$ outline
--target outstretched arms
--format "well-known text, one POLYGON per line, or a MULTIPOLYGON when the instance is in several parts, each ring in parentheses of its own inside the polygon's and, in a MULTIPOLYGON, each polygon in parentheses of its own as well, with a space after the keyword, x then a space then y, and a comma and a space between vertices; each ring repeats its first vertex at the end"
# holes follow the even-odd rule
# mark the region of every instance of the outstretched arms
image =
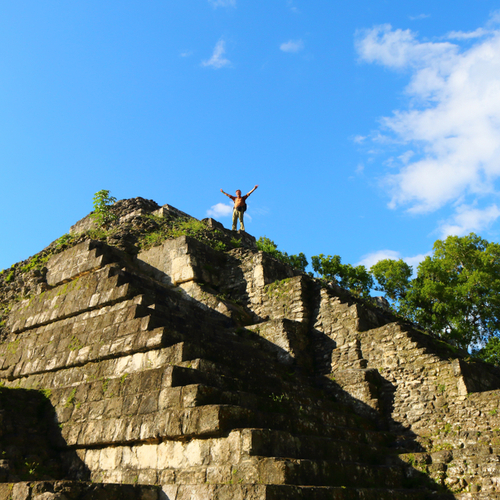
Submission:
POLYGON ((255 185, 253 189, 249 192, 248 192, 246 196, 248 196, 254 192, 258 187, 258 185, 255 185))
MULTIPOLYGON (((255 185, 253 189, 244 196, 247 197, 255 191, 258 187, 258 185, 255 185)), ((223 189, 220 189, 221 193, 225 194, 227 196, 233 200, 235 199, 235 197, 224 192, 223 189)))

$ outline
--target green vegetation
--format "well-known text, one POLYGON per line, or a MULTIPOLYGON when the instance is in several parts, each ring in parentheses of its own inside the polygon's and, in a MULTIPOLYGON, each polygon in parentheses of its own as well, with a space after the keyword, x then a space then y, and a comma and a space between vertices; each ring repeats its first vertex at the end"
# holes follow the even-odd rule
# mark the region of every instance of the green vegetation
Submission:
POLYGON ((259 238, 256 243, 259 250, 265 252, 269 254, 278 260, 295 268, 305 271, 308 264, 306 257, 302 252, 297 255, 289 255, 285 252, 278 250, 277 245, 271 240, 265 236, 259 238))
POLYGON ((147 249, 162 244, 165 240, 177 238, 183 236, 189 236, 198 240, 219 251, 226 251, 226 245, 221 241, 222 233, 218 230, 209 228, 204 222, 191 218, 180 218, 173 221, 152 216, 146 216, 153 223, 153 229, 142 235, 139 240, 138 245, 141 249, 147 249))
POLYGON ((40 391, 44 396, 46 399, 50 399, 50 397, 52 394, 52 390, 50 389, 41 389, 40 391))
POLYGON ((20 268, 21 272, 27 272, 36 269, 41 269, 46 263, 52 255, 49 251, 44 255, 40 253, 34 256, 30 259, 28 261, 25 265, 20 268))
POLYGON ((397 311, 408 319, 434 332, 437 336, 462 349, 468 349, 483 345, 482 349, 476 350, 475 354, 482 359, 497 362, 500 351, 498 337, 500 333, 500 244, 490 243, 472 233, 465 237, 449 236, 445 241, 437 240, 434 245, 434 254, 425 258, 418 267, 416 278, 410 280, 411 268, 401 261, 383 260, 371 268, 379 284, 377 289, 385 291, 388 298, 396 300, 397 311))
POLYGON ((69 350, 72 351, 78 350, 82 348, 84 346, 83 345, 80 340, 76 336, 72 336, 72 337, 68 346, 69 350))
POLYGON ((493 336, 488 339, 485 345, 481 348, 477 348, 472 351, 474 356, 486 362, 500 366, 500 338, 497 336, 493 336))
POLYGON ((77 391, 76 387, 74 388, 73 388, 69 396, 64 405, 64 407, 68 408, 69 407, 75 404, 76 400, 75 401, 76 389, 77 391))
POLYGON ((99 228, 105 228, 109 227, 110 223, 116 220, 116 216, 111 210, 111 206, 116 202, 116 198, 110 196, 109 190, 101 190, 94 194, 93 203, 94 212, 91 216, 94 220, 99 228))
POLYGON ((35 474, 37 469, 39 466, 39 464, 35 462, 31 462, 26 461, 25 464, 26 469, 28 474, 30 475, 34 475, 35 474))
POLYGON ((374 285, 374 281, 372 276, 368 270, 363 265, 353 266, 350 264, 342 264, 340 256, 337 255, 324 257, 324 254, 312 257, 312 264, 314 271, 320 275, 320 277, 331 281, 336 281, 342 287, 362 297, 368 297, 371 289, 374 285))
POLYGON ((19 346, 20 342, 20 339, 17 339, 17 340, 9 342, 7 346, 7 351, 12 354, 15 355, 19 346))

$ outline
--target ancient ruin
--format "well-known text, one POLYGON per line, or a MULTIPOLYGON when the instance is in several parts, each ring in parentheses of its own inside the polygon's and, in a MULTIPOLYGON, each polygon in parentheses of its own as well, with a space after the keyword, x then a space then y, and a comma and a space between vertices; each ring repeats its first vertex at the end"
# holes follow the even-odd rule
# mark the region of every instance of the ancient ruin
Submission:
POLYGON ((39 254, 2 272, 0 279, 2 304, 0 356, 0 500, 99 500, 278 500, 500 499, 500 369, 471 359, 413 325, 402 323, 388 310, 288 266, 257 249, 253 236, 229 231, 215 220, 205 220, 203 238, 180 233, 139 246, 137 231, 147 234, 149 225, 192 218, 172 207, 137 198, 116 203, 113 229, 99 232, 90 216, 83 219, 65 236, 39 254))

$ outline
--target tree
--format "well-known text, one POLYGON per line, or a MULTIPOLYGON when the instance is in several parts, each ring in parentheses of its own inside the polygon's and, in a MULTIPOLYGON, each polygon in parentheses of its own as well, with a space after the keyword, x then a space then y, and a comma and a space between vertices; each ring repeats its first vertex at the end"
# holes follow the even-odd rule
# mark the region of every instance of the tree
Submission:
POLYGON ((365 297, 369 295, 370 290, 374 285, 373 278, 367 269, 363 265, 353 266, 350 264, 342 264, 340 256, 337 255, 324 257, 324 254, 312 257, 312 264, 313 270, 323 278, 336 281, 341 287, 347 289, 356 294, 365 297))
POLYGON ((270 239, 265 236, 259 238, 256 243, 258 249, 265 252, 269 254, 278 260, 295 268, 305 271, 308 264, 305 254, 301 252, 297 255, 289 255, 285 252, 280 251, 275 243, 270 239))
POLYGON ((472 233, 465 237, 449 236, 445 241, 437 240, 434 245, 434 255, 425 259, 418 267, 417 277, 405 297, 405 311, 419 323, 427 327, 432 327, 444 337, 461 347, 466 348, 474 344, 486 342, 489 338, 499 333, 500 323, 500 245, 489 242, 472 233))
POLYGON ((473 350, 473 355, 478 358, 490 363, 500 366, 500 338, 495 336, 490 338, 486 344, 480 349, 473 350))
POLYGON ((375 290, 384 291, 390 300, 397 301, 404 297, 410 285, 410 279, 413 273, 413 268, 406 263, 401 259, 397 260, 385 259, 378 262, 370 268, 370 271, 373 275, 378 283, 378 286, 375 286, 375 290))
POLYGON ((434 253, 423 260, 418 267, 416 278, 405 284, 405 277, 408 271, 399 261, 384 262, 372 268, 380 286, 390 298, 399 299, 398 312, 409 319, 432 331, 440 337, 459 347, 466 349, 485 344, 490 339, 500 334, 500 244, 491 243, 472 233, 465 237, 449 236, 445 241, 437 240, 433 247, 434 253))
POLYGON ((95 221, 99 228, 105 228, 113 221, 117 219, 116 215, 111 212, 110 207, 116 202, 116 198, 109 195, 109 190, 101 190, 94 194, 93 200, 93 204, 94 210, 91 216, 95 221))

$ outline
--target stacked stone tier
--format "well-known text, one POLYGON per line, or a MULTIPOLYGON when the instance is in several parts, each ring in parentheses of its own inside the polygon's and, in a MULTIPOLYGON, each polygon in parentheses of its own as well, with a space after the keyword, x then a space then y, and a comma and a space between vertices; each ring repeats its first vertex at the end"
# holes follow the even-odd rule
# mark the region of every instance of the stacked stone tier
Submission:
MULTIPOLYGON (((53 443, 63 459, 54 469, 67 470, 67 476, 96 482, 158 485, 162 490, 128 488, 123 495, 144 500, 238 500, 425 499, 432 488, 427 476, 443 484, 442 470, 463 477, 466 459, 469 469, 487 462, 490 467, 490 498, 495 498, 495 481, 500 474, 495 462, 494 431, 490 429, 487 460, 469 461, 474 454, 486 456, 485 450, 469 442, 462 457, 457 449, 422 452, 426 444, 410 435, 436 408, 445 408, 444 398, 464 398, 475 380, 474 369, 440 356, 421 334, 392 321, 389 315, 365 307, 345 294, 323 286, 254 249, 246 248, 223 254, 185 237, 145 253, 141 264, 100 243, 88 241, 50 259, 45 292, 15 304, 7 322, 10 334, 0 346, 0 377, 6 388, 42 392, 49 399, 59 434, 53 443), (382 418, 394 402, 402 409, 393 411, 391 420, 382 418), (165 272, 177 273, 182 279, 171 279, 165 272), (439 400, 435 393, 446 392, 439 400), (229 282, 227 291, 219 288, 229 282)), ((36 484, 19 483, 19 500, 35 499, 36 484)), ((73 491, 68 483, 66 498, 100 498, 97 491, 86 497, 85 488, 73 491)), ((449 493, 432 493, 432 498, 450 498, 449 493)), ((480 498, 483 493, 470 491, 467 498, 480 498)), ((101 498, 114 498, 110 488, 101 498)), ((470 483, 455 483, 461 491, 470 483)))

